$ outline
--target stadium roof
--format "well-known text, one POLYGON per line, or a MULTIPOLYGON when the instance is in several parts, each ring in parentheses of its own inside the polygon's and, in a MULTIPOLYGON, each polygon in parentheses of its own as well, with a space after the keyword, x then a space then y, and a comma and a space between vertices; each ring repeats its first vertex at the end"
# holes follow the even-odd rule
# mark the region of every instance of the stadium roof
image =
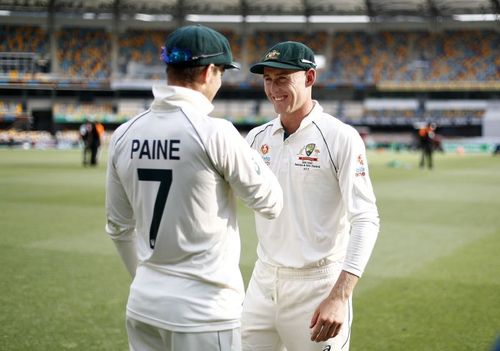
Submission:
POLYGON ((184 16, 188 14, 231 15, 247 16, 252 15, 299 15, 303 16, 320 15, 359 15, 382 19, 399 16, 411 16, 432 18, 439 17, 449 17, 461 14, 500 14, 500 0, 215 0, 71 0, 0 0, 0 10, 29 12, 36 11, 73 12, 92 12, 96 13, 107 12, 157 14, 170 14, 177 17, 184 16))

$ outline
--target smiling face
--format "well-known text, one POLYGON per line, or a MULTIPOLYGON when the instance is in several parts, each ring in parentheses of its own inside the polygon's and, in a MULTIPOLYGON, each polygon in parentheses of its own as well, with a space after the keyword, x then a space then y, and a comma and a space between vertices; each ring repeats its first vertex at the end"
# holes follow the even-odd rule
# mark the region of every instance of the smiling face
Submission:
POLYGON ((265 67, 263 76, 265 92, 268 98, 273 105, 276 113, 280 114, 282 118, 296 116, 304 117, 310 110, 312 105, 311 94, 311 88, 315 80, 316 72, 312 69, 306 71, 302 70, 298 71, 294 70, 278 69, 265 67))

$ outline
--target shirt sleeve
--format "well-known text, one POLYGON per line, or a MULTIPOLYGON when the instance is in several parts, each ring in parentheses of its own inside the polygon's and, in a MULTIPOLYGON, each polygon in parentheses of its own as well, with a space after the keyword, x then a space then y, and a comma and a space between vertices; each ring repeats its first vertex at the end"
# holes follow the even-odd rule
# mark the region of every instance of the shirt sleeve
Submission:
POLYGON ((339 141, 338 150, 343 150, 338 156, 339 169, 338 174, 340 187, 344 204, 351 227, 346 257, 343 269, 359 277, 363 274, 374 247, 379 231, 379 218, 375 195, 372 186, 370 178, 365 146, 363 141, 355 129, 347 126, 346 133, 341 136, 339 141))
POLYGON ((123 262, 132 277, 135 276, 137 264, 136 238, 135 231, 135 221, 132 208, 122 183, 116 171, 114 160, 115 140, 116 134, 112 137, 109 148, 106 181, 106 225, 105 229, 107 233, 112 239, 123 262))
POLYGON ((228 122, 226 123, 221 123, 221 127, 210 141, 208 146, 208 150, 225 179, 231 186, 237 196, 248 206, 264 217, 270 219, 276 218, 279 214, 283 206, 283 196, 282 189, 276 177, 255 150, 253 150, 235 128, 228 122))

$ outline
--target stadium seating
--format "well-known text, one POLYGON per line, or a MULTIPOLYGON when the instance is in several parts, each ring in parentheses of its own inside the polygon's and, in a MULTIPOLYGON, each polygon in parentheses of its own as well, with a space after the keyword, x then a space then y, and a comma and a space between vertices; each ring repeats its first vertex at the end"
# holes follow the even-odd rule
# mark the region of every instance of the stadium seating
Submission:
POLYGON ((111 43, 110 34, 104 30, 100 29, 76 28, 64 28, 58 32, 58 45, 57 56, 60 66, 60 70, 63 75, 70 79, 88 79, 99 80, 108 79, 111 74, 111 43))
POLYGON ((44 54, 48 53, 48 37, 46 31, 40 27, 32 26, 21 26, 5 25, 3 23, 0 27, 0 52, 31 52, 40 54, 44 54))
POLYGON ((166 38, 168 34, 166 31, 154 30, 128 30, 121 34, 119 40, 119 55, 118 64, 119 72, 124 76, 128 78, 155 79, 161 79, 164 75, 164 66, 160 58, 161 48, 164 44, 166 38))
POLYGON ((378 32, 374 33, 360 32, 340 32, 334 34, 331 65, 328 84, 355 83, 374 84, 385 81, 410 82, 418 81, 425 82, 498 81, 500 77, 500 70, 494 68, 500 65, 500 34, 490 31, 470 31, 447 31, 438 33, 426 32, 378 32))
MULTIPOLYGON (((421 31, 414 30, 356 31, 301 31, 292 29, 288 31, 256 30, 245 35, 233 30, 221 30, 230 42, 235 60, 242 65, 242 70, 227 72, 223 81, 226 87, 260 87, 262 83, 260 76, 249 73, 248 67, 261 59, 264 52, 278 42, 289 40, 304 42, 326 61, 325 67, 320 67, 316 86, 329 88, 339 86, 362 87, 375 85, 382 90, 391 84, 399 90, 409 85, 410 89, 432 85, 444 90, 469 84, 500 84, 500 33, 491 30, 421 31)), ((158 56, 169 31, 157 29, 127 29, 118 33, 116 43, 109 29, 100 28, 62 27, 55 32, 55 51, 51 51, 49 36, 45 28, 35 25, 24 26, 1 24, 0 29, 0 84, 18 83, 35 84, 81 84, 85 88, 100 84, 105 87, 118 80, 134 82, 164 80, 165 66, 158 56), (52 52, 56 53, 54 72, 43 73, 36 63, 43 57, 46 62, 52 52), (117 61, 111 59, 113 49, 117 49, 117 61)), ((426 105, 413 101, 411 106, 400 106, 387 99, 372 106, 365 101, 331 100, 322 95, 325 111, 353 125, 410 125, 416 121, 435 121, 441 125, 481 125, 487 106, 480 106, 469 101, 465 103, 435 104, 427 98, 426 105)), ((124 103, 118 99, 108 103, 82 103, 68 100, 67 102, 58 102, 52 107, 55 123, 80 123, 85 119, 94 119, 111 124, 122 123, 147 107, 148 102, 138 99, 124 103)), ((213 116, 229 119, 239 125, 247 126, 264 122, 274 117, 274 110, 267 101, 237 99, 218 101, 213 116)), ((2 101, 0 105, 0 119, 4 124, 23 119, 32 114, 28 103, 2 101)))
MULTIPOLYGON (((498 82, 500 78, 500 36, 498 32, 483 30, 468 30, 435 32, 423 31, 383 31, 377 32, 341 31, 330 34, 325 31, 304 32, 298 31, 266 31, 258 30, 248 36, 244 46, 242 36, 236 31, 222 31, 228 38, 233 50, 234 59, 244 65, 244 69, 259 60, 266 49, 280 41, 293 40, 307 43, 317 54, 329 58, 324 70, 319 76, 318 83, 322 85, 336 85, 343 84, 366 85, 394 82, 415 84, 420 83, 498 82)), ((113 70, 111 59, 112 38, 109 32, 103 29, 65 27, 57 32, 57 56, 60 72, 69 79, 105 80, 110 78, 113 70)), ((139 29, 130 29, 118 35, 118 60, 116 70, 123 77, 139 77, 146 79, 162 79, 164 72, 159 53, 169 32, 161 30, 139 29)), ((0 53, 24 52, 47 56, 49 52, 48 35, 42 27, 0 25, 0 53)), ((244 70, 229 83, 260 84, 258 78, 244 70)), ((15 78, 19 71, 6 64, 0 64, 0 71, 15 78)))

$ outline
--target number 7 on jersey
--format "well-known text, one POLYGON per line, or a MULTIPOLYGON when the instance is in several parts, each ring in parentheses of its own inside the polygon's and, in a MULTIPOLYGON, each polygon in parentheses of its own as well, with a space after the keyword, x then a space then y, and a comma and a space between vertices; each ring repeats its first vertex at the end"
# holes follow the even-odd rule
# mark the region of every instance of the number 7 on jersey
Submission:
POLYGON ((156 181, 160 183, 154 206, 153 215, 150 228, 150 236, 149 240, 151 249, 154 249, 157 235, 162 216, 165 206, 172 181, 172 170, 168 169, 138 169, 138 177, 140 181, 156 181))

